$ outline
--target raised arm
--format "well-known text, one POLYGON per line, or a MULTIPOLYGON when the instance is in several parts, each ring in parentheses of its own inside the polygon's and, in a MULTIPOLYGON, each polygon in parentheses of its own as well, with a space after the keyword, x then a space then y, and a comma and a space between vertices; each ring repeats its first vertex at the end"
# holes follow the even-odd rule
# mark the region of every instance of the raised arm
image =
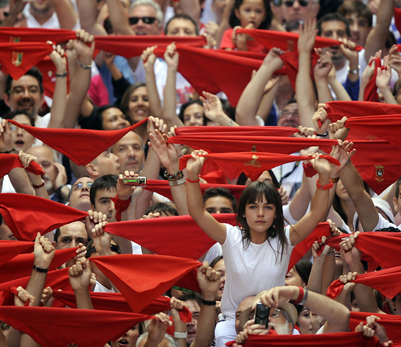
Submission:
POLYGON ((283 52, 277 48, 272 48, 267 55, 258 71, 256 73, 246 87, 243 92, 236 108, 236 114, 235 118, 238 124, 244 126, 250 126, 259 125, 255 117, 259 106, 263 96, 265 87, 275 71, 279 69, 283 66, 283 62, 279 57, 283 52))
POLYGON ((222 244, 225 242, 226 236, 226 228, 224 224, 218 222, 212 215, 205 211, 202 194, 199 184, 199 175, 205 159, 196 155, 207 153, 202 151, 194 151, 192 154, 192 158, 188 160, 186 169, 187 171, 187 200, 189 213, 191 216, 207 235, 216 241, 222 244))
POLYGON ((315 50, 320 56, 313 70, 318 97, 319 103, 324 103, 329 101, 333 101, 332 95, 328 86, 328 76, 333 67, 329 52, 323 53, 321 49, 315 50))
POLYGON ((77 0, 78 9, 80 18, 85 19, 81 21, 81 28, 87 32, 92 35, 104 36, 107 35, 106 31, 101 24, 97 22, 97 0, 77 0))
POLYGON ((202 101, 206 117, 213 122, 217 123, 221 126, 240 126, 229 117, 229 116, 224 113, 220 99, 217 96, 207 92, 203 92, 203 96, 204 97, 200 96, 200 100, 202 101))
POLYGON ((68 272, 69 274, 69 279, 71 286, 75 293, 76 301, 77 308, 82 309, 93 309, 93 307, 90 296, 89 291, 89 286, 92 273, 89 259, 81 258, 76 262, 76 264, 70 267, 68 272))
POLYGON ((53 5, 59 21, 61 30, 62 29, 67 29, 71 30, 75 28, 77 24, 78 18, 77 14, 76 14, 72 4, 70 0, 53 0, 53 5))
POLYGON ((120 1, 121 0, 107 0, 107 4, 110 18, 115 34, 122 35, 135 35, 135 33, 132 29, 129 24, 129 20, 124 11, 124 9, 120 1))

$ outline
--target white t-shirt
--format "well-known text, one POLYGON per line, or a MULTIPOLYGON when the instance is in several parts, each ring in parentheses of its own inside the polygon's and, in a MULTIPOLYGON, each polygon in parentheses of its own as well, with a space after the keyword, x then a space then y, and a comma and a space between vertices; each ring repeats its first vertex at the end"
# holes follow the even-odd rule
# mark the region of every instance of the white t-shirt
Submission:
POLYGON ((397 228, 401 230, 401 225, 398 226, 392 223, 387 220, 379 213, 378 212, 379 220, 376 226, 373 231, 379 230, 385 228, 394 227, 392 228, 397 228))
POLYGON ((207 252, 203 261, 208 261, 209 263, 209 264, 217 257, 223 255, 222 247, 221 247, 220 243, 216 242, 207 252))
MULTIPOLYGON (((303 167, 302 162, 290 162, 274 168, 272 170, 280 184, 287 193, 291 200, 296 192, 300 187, 302 182, 303 171, 303 167)), ((295 153, 292 155, 300 155, 299 153, 295 153)))
POLYGON ((284 253, 281 260, 279 241, 278 237, 268 239, 262 244, 249 243, 248 247, 244 248, 242 240, 242 231, 237 227, 225 223, 227 232, 226 240, 222 246, 226 267, 226 278, 225 287, 222 300, 222 312, 228 321, 235 319, 235 311, 243 299, 251 295, 255 295, 264 290, 267 290, 276 286, 281 286, 285 284, 285 277, 293 247, 290 243, 290 228, 285 226, 285 233, 288 243, 287 249, 284 253))
POLYGON ((113 287, 110 289, 107 288, 100 283, 101 282, 96 281, 96 284, 94 289, 93 292, 111 293, 113 293, 115 292, 113 287))

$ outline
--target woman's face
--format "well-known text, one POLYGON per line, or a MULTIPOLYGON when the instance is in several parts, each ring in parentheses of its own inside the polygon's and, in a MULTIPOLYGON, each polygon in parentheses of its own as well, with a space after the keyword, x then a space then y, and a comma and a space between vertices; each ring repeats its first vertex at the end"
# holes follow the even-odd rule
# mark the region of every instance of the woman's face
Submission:
POLYGON ((136 345, 137 340, 139 336, 139 332, 138 325, 136 325, 117 340, 115 341, 111 341, 111 347, 135 347, 136 345))
POLYGON ((304 308, 299 314, 297 323, 300 330, 301 334, 313 334, 313 328, 311 323, 310 314, 311 316, 310 311, 308 308, 304 308))
POLYGON ((305 285, 305 283, 300 276, 296 270, 294 266, 286 275, 285 281, 285 285, 288 286, 293 286, 304 287, 305 285))
POLYGON ((342 180, 339 180, 336 187, 336 193, 340 199, 341 200, 349 200, 350 198, 344 186, 341 181, 342 180))
POLYGON ((150 106, 148 96, 147 88, 144 86, 136 89, 132 94, 129 103, 128 108, 129 116, 133 124, 137 123, 142 120, 146 118, 150 115, 150 106))
POLYGON ((195 103, 186 108, 184 112, 183 118, 185 127, 186 126, 203 126, 204 111, 203 106, 195 103))
MULTIPOLYGON (((11 141, 14 148, 18 151, 22 150, 24 152, 32 146, 35 140, 33 136, 23 129, 14 125, 11 125, 11 141)), ((31 123, 27 115, 22 114, 20 115, 16 115, 13 120, 21 124, 31 126, 31 123)))
POLYGON ((217 272, 221 274, 220 285, 217 295, 216 300, 221 300, 222 297, 225 284, 226 274, 226 269, 224 259, 222 259, 216 263, 213 269, 217 272))

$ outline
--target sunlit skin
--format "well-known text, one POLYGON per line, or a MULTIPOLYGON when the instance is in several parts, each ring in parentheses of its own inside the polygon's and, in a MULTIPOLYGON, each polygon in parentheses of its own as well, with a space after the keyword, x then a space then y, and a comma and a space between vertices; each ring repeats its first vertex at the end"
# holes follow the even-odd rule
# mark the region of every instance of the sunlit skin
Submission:
POLYGON ((222 196, 216 196, 210 198, 206 200, 204 206, 205 210, 211 214, 229 213, 233 213, 235 212, 233 209, 231 201, 229 199, 222 196))
POLYGON ((250 24, 252 24, 255 29, 259 28, 259 27, 266 17, 266 10, 264 6, 263 0, 244 0, 238 9, 235 9, 235 14, 237 18, 238 18, 240 22, 240 26, 244 28, 250 24))
POLYGON ((303 287, 305 286, 305 282, 303 281, 301 277, 296 270, 294 266, 286 275, 285 281, 285 285, 290 286, 296 286, 303 287))
MULTIPOLYGON (((137 24, 131 26, 132 30, 134 31, 136 35, 159 35, 161 31, 160 24, 157 20, 151 24, 146 24, 140 19, 137 24)), ((140 17, 138 18, 147 17, 157 17, 156 10, 152 6, 146 5, 140 5, 135 7, 134 7, 130 13, 130 17, 140 17)))
POLYGON ((194 24, 190 20, 182 18, 177 18, 172 20, 169 24, 168 29, 166 35, 168 36, 187 37, 196 36, 196 28, 194 24))
POLYGON ((220 285, 216 298, 216 300, 221 300, 223 293, 225 284, 226 276, 226 269, 224 259, 222 259, 216 263, 213 269, 217 272, 221 274, 220 285))
POLYGON ((184 125, 187 126, 203 126, 204 111, 203 106, 200 105, 195 103, 189 106, 185 109, 183 118, 184 120, 184 125))

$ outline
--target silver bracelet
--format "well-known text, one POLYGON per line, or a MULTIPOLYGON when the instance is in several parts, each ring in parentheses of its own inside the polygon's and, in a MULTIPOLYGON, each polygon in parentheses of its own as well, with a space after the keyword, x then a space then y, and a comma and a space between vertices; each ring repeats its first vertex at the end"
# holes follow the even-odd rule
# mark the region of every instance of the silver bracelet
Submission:
POLYGON ((77 61, 80 66, 84 69, 91 69, 93 65, 93 60, 90 65, 86 65, 84 64, 78 59, 77 61))
POLYGON ((185 177, 181 179, 168 181, 170 186, 177 186, 185 183, 186 181, 185 177))
POLYGON ((174 334, 174 338, 185 338, 186 340, 187 336, 187 332, 179 332, 175 331, 174 334))

